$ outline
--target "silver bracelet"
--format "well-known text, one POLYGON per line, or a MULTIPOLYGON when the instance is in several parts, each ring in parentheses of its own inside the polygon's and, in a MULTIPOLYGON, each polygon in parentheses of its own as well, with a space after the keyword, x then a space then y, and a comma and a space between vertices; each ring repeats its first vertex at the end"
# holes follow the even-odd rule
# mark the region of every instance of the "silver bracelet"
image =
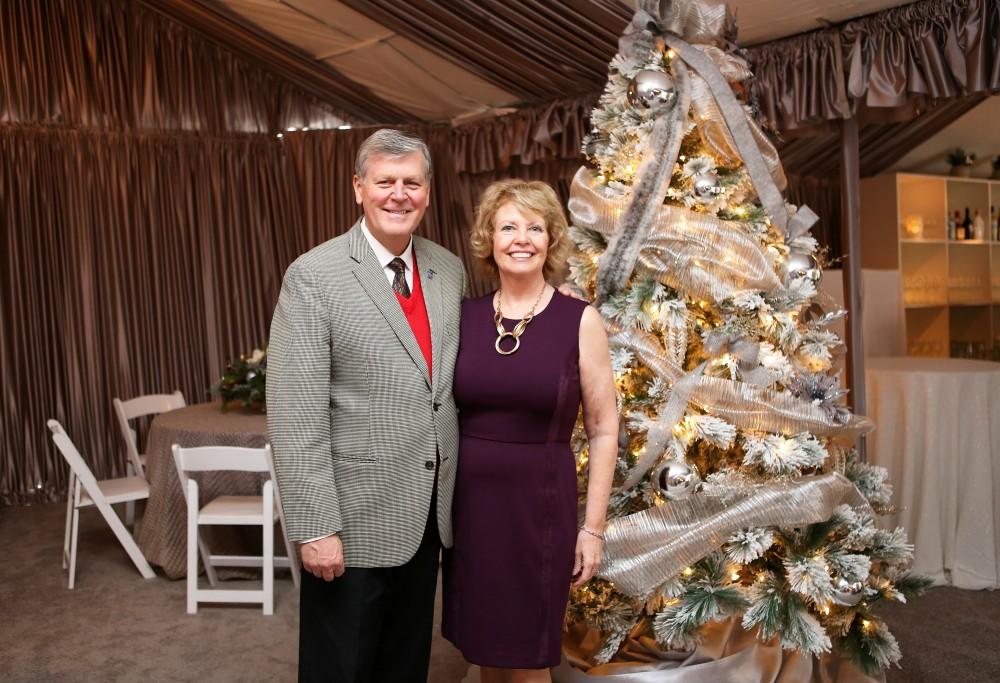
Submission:
POLYGON ((579 530, 601 540, 602 542, 605 541, 605 537, 603 534, 593 531, 589 529, 585 526, 581 526, 579 530))

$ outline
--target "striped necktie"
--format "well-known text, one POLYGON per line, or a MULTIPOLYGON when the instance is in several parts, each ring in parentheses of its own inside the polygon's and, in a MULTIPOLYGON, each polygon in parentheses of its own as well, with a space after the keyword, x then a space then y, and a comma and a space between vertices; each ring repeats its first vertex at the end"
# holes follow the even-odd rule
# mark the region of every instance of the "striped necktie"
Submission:
POLYGON ((405 298, 409 298, 411 293, 405 277, 406 266, 403 260, 397 257, 392 260, 387 266, 393 270, 395 274, 392 283, 392 287, 395 292, 405 298))

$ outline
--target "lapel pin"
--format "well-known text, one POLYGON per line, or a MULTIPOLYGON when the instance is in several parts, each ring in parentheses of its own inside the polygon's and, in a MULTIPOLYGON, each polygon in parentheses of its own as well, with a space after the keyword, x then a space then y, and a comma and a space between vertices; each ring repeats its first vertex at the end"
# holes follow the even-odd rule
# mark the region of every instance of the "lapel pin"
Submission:
POLYGON ((433 269, 428 269, 427 273, 427 277, 429 281, 430 280, 433 279, 436 273, 433 269))

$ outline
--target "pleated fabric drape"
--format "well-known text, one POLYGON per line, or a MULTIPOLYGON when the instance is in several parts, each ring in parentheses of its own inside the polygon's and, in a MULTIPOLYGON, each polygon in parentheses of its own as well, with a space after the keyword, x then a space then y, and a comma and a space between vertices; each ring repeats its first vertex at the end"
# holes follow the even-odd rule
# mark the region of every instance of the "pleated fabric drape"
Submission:
POLYGON ((283 152, 276 140, 259 136, 212 139, 165 135, 144 136, 52 130, 10 130, 0 127, 0 214, 4 226, 3 297, 0 301, 0 380, 4 389, 0 484, 6 503, 64 494, 65 466, 45 437, 45 419, 58 418, 85 452, 100 477, 122 472, 121 438, 112 421, 111 398, 182 390, 190 403, 207 400, 210 383, 220 375, 226 359, 263 340, 289 253, 307 240, 293 237, 303 220, 281 168, 283 152))
POLYGON ((190 402, 205 400, 226 359, 263 340, 284 265, 311 240, 284 168, 284 150, 275 133, 291 126, 334 126, 345 121, 340 110, 141 5, 127 0, 10 0, 0 4, 0 268, 0 376, 2 412, 0 427, 0 503, 58 499, 65 494, 66 467, 46 436, 45 420, 54 417, 63 422, 100 478, 123 473, 122 443, 111 415, 111 398, 182 389, 190 402))
POLYGON ((186 130, 217 134, 236 132, 274 133, 290 126, 332 127, 348 119, 346 115, 258 65, 252 64, 202 37, 131 0, 5 0, 0 3, 0 123, 39 123, 61 127, 80 127, 108 130, 186 130))

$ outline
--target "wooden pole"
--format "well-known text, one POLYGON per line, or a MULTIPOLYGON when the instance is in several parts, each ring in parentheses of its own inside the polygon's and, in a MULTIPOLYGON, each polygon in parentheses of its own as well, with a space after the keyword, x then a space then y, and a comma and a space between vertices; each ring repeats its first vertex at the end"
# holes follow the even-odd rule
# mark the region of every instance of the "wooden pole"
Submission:
MULTIPOLYGON (((859 130, 856 115, 842 120, 840 125, 841 155, 842 242, 847 252, 844 287, 848 316, 846 322, 848 341, 847 368, 850 405, 856 414, 866 414, 864 346, 862 328, 862 290, 860 216, 860 185, 859 130)), ((865 439, 860 438, 857 446, 861 460, 866 460, 865 439)))

